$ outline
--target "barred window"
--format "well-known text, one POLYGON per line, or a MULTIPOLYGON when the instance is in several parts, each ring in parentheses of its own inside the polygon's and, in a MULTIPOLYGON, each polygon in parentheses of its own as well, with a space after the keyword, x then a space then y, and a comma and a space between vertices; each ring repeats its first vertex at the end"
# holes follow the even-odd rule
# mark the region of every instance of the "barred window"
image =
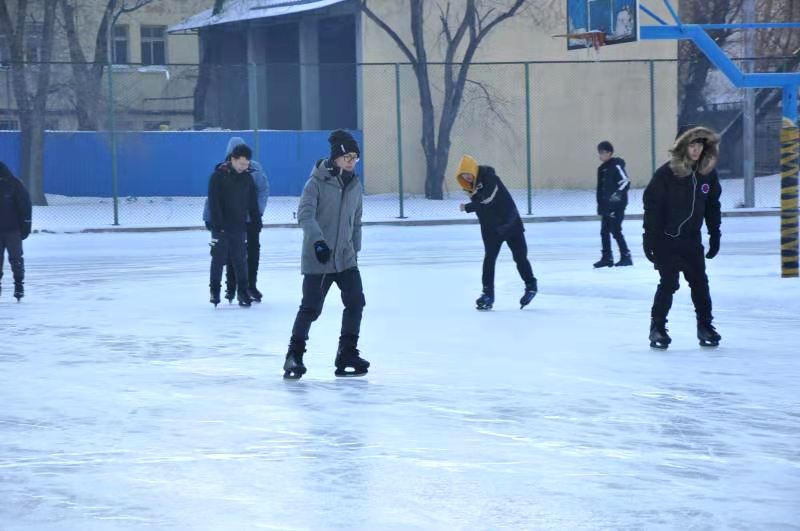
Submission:
POLYGON ((165 26, 142 26, 140 30, 141 40, 141 62, 145 65, 161 65, 166 64, 166 47, 165 26))

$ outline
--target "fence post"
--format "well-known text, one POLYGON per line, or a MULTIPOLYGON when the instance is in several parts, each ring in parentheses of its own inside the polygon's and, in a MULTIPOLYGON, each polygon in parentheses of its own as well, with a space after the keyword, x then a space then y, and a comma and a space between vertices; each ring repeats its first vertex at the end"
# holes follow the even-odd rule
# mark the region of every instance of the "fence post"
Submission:
POLYGON ((526 103, 526 147, 527 169, 527 215, 532 215, 532 157, 531 118, 530 85, 530 63, 524 63, 526 103))
POLYGON ((656 169, 656 124, 655 101, 655 80, 654 61, 650 59, 649 64, 650 103, 650 122, 651 152, 651 175, 655 173, 656 169))
POLYGON ((396 107, 396 119, 398 170, 399 206, 399 219, 405 219, 404 210, 404 192, 403 169, 402 136, 401 105, 400 63, 395 63, 396 107))
POLYGON ((257 80, 257 67, 255 63, 248 63, 248 85, 249 107, 249 116, 250 126, 253 131, 254 139, 253 151, 255 160, 261 160, 260 155, 260 150, 258 128, 258 107, 257 80))
POLYGON ((108 82, 108 104, 109 126, 111 145, 111 162, 112 184, 113 210, 113 226, 119 226, 118 203, 118 185, 117 162, 117 146, 115 130, 115 124, 113 86, 113 69, 112 46, 112 28, 113 24, 110 20, 107 26, 107 66, 108 70, 107 74, 108 82))

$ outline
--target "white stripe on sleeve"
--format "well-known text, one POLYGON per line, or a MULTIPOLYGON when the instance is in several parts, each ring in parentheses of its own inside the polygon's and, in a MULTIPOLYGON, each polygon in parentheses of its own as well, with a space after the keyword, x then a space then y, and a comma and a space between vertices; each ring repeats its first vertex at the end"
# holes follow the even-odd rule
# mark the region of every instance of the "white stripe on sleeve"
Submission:
POLYGON ((627 175, 624 170, 620 165, 616 165, 617 168, 622 178, 618 184, 619 184, 618 190, 621 191, 628 187, 630 183, 630 181, 627 175))

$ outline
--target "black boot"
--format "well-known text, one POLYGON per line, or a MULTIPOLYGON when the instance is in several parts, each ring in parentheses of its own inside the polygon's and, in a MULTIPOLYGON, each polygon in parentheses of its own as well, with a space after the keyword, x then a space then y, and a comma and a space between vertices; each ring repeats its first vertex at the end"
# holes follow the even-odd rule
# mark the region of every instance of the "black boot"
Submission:
POLYGON ((707 347, 714 347, 718 346, 722 336, 716 331, 710 320, 697 321, 697 335, 700 346, 707 347))
POLYGON ((340 377, 351 377, 362 376, 367 374, 370 363, 366 360, 360 357, 360 352, 355 345, 344 344, 340 342, 335 361, 335 376, 340 377))
POLYGON ((671 339, 667 332, 666 326, 666 320, 660 320, 652 319, 651 322, 649 338, 651 347, 659 349, 667 349, 671 341, 671 339))
POLYGON ((254 301, 258 303, 261 303, 263 295, 262 294, 254 285, 248 288, 248 294, 250 298, 254 301))
POLYGON ((210 285, 210 302, 216 307, 220 302, 220 289, 221 289, 219 284, 215 285, 217 286, 210 285))
POLYGON ((303 362, 303 355, 305 352, 305 342, 300 342, 290 341, 289 349, 286 355, 285 362, 283 366, 285 379, 299 379, 305 374, 307 370, 303 362))
POLYGON ((15 279, 14 284, 14 292, 13 296, 17 299, 18 303, 24 296, 24 285, 23 281, 19 279, 15 279))
POLYGON ((593 266, 595 268, 610 267, 614 267, 613 254, 609 251, 604 251, 600 260, 594 263, 593 266))
POLYGON ((520 305, 522 309, 530 303, 536 295, 538 291, 538 286, 537 279, 536 278, 526 283, 525 290, 523 295, 520 300, 520 305))
POLYGON ((236 299, 236 288, 234 287, 227 286, 226 288, 225 295, 225 299, 227 299, 229 303, 230 305, 235 297, 236 299))
POLYGON ((493 289, 484 287, 483 291, 481 295, 476 301, 476 309, 481 310, 491 310, 493 306, 494 298, 494 294, 493 289))
POLYGON ((615 267, 628 266, 632 266, 633 264, 630 252, 627 252, 622 254, 620 260, 614 264, 615 267))
POLYGON ((251 307, 252 301, 248 293, 241 293, 245 290, 240 289, 238 295, 238 302, 239 306, 247 308, 251 307))

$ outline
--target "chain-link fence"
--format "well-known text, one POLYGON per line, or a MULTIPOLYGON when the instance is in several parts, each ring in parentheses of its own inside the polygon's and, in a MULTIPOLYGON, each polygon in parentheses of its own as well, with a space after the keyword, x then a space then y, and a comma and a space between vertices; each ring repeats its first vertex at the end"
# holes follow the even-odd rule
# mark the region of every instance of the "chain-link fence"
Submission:
MULTIPOLYGON (((452 177, 463 153, 494 167, 514 195, 521 214, 537 217, 594 215, 598 141, 609 139, 626 162, 633 183, 629 212, 640 213, 642 191, 656 167, 666 161, 680 121, 708 125, 724 133, 720 173, 724 180, 724 208, 731 211, 744 205, 741 146, 743 93, 712 72, 705 88, 707 105, 681 110, 677 61, 548 62, 471 64, 462 89, 458 84, 459 65, 428 64, 424 72, 407 64, 313 65, 309 64, 116 66, 109 68, 91 64, 25 64, 19 69, 28 81, 30 104, 41 68, 50 68, 43 148, 31 154, 42 162, 40 178, 23 151, 25 125, 12 66, 0 70, 0 157, 18 174, 40 179, 44 195, 37 200, 35 228, 55 231, 110 227, 199 227, 209 177, 216 163, 224 159, 227 143, 233 135, 245 139, 268 174, 272 191, 264 217, 265 224, 293 224, 298 196, 314 162, 328 153, 327 132, 336 127, 352 128, 363 145, 360 171, 366 192, 364 217, 366 221, 464 219, 457 206, 466 199, 452 177)), ((779 207, 779 161, 780 93, 767 90, 757 93, 755 207, 779 207)), ((776 59, 754 65, 754 70, 773 71, 792 68, 776 59)))

